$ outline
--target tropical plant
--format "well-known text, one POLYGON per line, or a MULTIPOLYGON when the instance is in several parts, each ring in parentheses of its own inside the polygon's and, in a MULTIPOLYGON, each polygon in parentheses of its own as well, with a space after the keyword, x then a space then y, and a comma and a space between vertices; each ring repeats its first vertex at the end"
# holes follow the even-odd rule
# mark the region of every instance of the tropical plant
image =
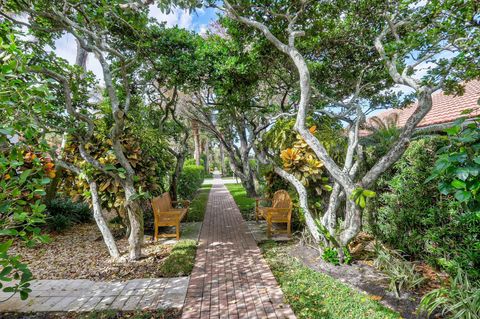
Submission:
POLYGON ((419 311, 425 311, 429 316, 436 310, 441 309, 442 315, 446 315, 450 318, 455 319, 476 319, 480 318, 480 287, 469 281, 468 276, 459 268, 456 276, 450 279, 449 284, 440 288, 431 291, 425 295, 423 297, 420 304, 419 311))
POLYGON ((46 156, 47 145, 41 141, 38 129, 30 119, 18 116, 20 105, 40 105, 45 102, 47 108, 50 93, 45 86, 32 86, 25 82, 25 68, 28 57, 16 45, 16 34, 8 23, 0 23, 0 173, 0 288, 5 292, 14 294, 19 292, 21 299, 26 299, 30 290, 29 285, 32 275, 27 266, 21 262, 20 256, 11 255, 8 250, 16 242, 22 242, 29 246, 33 246, 36 242, 48 242, 48 237, 41 234, 41 226, 45 221, 45 206, 42 202, 46 186, 55 176, 54 165, 50 158, 46 156))
POLYGON ((377 245, 376 248, 376 257, 374 261, 374 266, 383 272, 389 281, 389 289, 396 294, 397 297, 400 297, 402 290, 410 290, 418 287, 424 282, 425 278, 416 271, 414 265, 403 259, 399 253, 394 251, 389 252, 377 245))
MULTIPOLYGON (((438 190, 445 195, 451 194, 470 211, 480 211, 480 181, 479 177, 480 171, 480 120, 476 118, 466 122, 468 117, 461 117, 454 122, 453 125, 445 130, 449 138, 449 143, 443 148, 438 151, 439 155, 432 174, 427 180, 428 181, 442 177, 445 179, 439 183, 438 190)), ((462 114, 470 114, 474 110, 465 110, 462 114)), ((480 220, 480 212, 478 216, 480 220)))
POLYGON ((365 221, 366 229, 370 232, 379 240, 415 260, 423 260, 435 267, 439 267, 454 276, 459 267, 465 270, 472 279, 480 277, 479 270, 480 250, 478 236, 480 229, 480 223, 476 213, 465 210, 465 206, 459 202, 450 194, 445 195, 438 191, 438 182, 445 180, 439 176, 438 180, 427 180, 432 174, 437 158, 436 152, 449 143, 447 138, 441 136, 419 139, 411 142, 408 148, 402 157, 377 183, 375 190, 378 195, 370 200, 366 208, 365 221))

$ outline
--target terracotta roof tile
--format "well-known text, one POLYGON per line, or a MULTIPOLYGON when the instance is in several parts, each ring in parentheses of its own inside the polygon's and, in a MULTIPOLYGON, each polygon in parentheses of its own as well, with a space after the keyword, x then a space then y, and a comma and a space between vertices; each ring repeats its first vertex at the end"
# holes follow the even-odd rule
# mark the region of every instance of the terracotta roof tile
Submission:
MULTIPOLYGON (((480 97, 480 80, 476 80, 465 83, 465 93, 461 96, 446 95, 441 91, 433 94, 432 98, 433 102, 432 108, 430 111, 419 124, 418 127, 422 127, 451 122, 460 117, 463 110, 468 109, 476 109, 476 111, 470 114, 471 117, 480 115, 479 106, 477 102, 480 97)), ((402 109, 392 109, 386 110, 376 115, 376 117, 383 118, 387 117, 388 115, 397 112, 399 115, 397 127, 403 127, 408 119, 417 107, 417 103, 413 103, 412 106, 402 109)))

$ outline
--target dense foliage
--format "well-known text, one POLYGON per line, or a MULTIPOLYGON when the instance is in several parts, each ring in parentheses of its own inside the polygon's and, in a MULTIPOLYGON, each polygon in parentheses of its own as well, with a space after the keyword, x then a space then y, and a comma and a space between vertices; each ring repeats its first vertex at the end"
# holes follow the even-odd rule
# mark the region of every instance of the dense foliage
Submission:
POLYGON ((81 201, 77 202, 72 202, 71 198, 62 198, 58 197, 46 203, 47 206, 46 211, 46 227, 50 230, 61 232, 76 224, 87 223, 92 221, 92 213, 87 203, 81 201))
POLYGON ((41 234, 41 227, 45 222, 45 213, 46 205, 41 201, 45 194, 45 188, 55 176, 54 165, 49 157, 45 153, 47 146, 40 138, 40 134, 33 124, 31 119, 18 116, 18 105, 27 104, 42 107, 41 102, 49 99, 49 93, 44 86, 31 86, 24 81, 27 57, 16 45, 16 35, 12 32, 10 24, 1 23, 0 28, 0 119, 0 264, 2 268, 0 272, 0 287, 4 292, 19 293, 22 299, 26 299, 30 290, 28 282, 32 276, 26 265, 20 262, 20 256, 9 255, 9 249, 13 242, 19 240, 30 246, 38 242, 47 242, 49 238, 41 234), (5 288, 4 283, 10 283, 5 288))
POLYGON ((191 165, 187 165, 183 167, 183 170, 180 176, 178 188, 179 194, 181 198, 186 199, 192 199, 196 192, 202 184, 204 179, 204 174, 205 174, 203 166, 191 165))
POLYGON ((469 272, 474 278, 478 278, 479 260, 478 235, 480 231, 480 225, 474 214, 465 211, 461 204, 452 195, 440 193, 437 189, 437 182, 428 180, 437 157, 437 152, 443 148, 447 143, 446 139, 440 137, 422 139, 413 141, 403 156, 388 173, 383 176, 377 187, 378 196, 372 200, 368 206, 368 210, 370 218, 367 223, 378 238, 410 258, 425 260, 433 265, 442 267, 455 276, 458 266, 469 272))

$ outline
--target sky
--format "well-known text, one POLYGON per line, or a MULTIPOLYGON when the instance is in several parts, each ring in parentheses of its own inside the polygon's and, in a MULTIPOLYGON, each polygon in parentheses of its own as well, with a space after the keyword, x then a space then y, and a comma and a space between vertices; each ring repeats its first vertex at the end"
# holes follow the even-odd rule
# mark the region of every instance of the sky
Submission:
MULTIPOLYGON (((159 22, 165 22, 167 27, 172 27, 176 26, 193 31, 200 34, 205 34, 209 28, 210 24, 217 19, 217 15, 215 9, 200 9, 195 12, 190 13, 184 10, 176 9, 172 12, 168 14, 162 13, 159 8, 152 4, 149 8, 149 16, 155 19, 159 22)), ((76 57, 76 42, 74 38, 71 34, 67 34, 55 41, 55 51, 57 55, 67 60, 69 63, 74 64, 76 57)), ((101 83, 103 79, 103 76, 100 64, 96 58, 90 53, 87 62, 87 70, 91 71, 94 73, 101 83)))

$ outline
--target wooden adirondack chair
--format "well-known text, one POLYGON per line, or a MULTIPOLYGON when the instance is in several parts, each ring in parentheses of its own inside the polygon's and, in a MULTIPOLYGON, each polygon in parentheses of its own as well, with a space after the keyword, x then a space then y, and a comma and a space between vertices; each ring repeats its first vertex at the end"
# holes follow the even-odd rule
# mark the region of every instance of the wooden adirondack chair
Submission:
POLYGON ((180 223, 187 213, 190 203, 189 201, 182 201, 182 208, 174 208, 172 205, 178 201, 172 201, 169 193, 167 192, 160 196, 153 198, 151 202, 153 211, 154 219, 154 240, 158 240, 158 237, 176 237, 177 241, 180 237, 180 223), (168 234, 158 234, 158 228, 164 226, 176 226, 176 232, 168 234))
POLYGON ((257 198, 256 201, 256 220, 258 221, 259 218, 264 218, 267 223, 267 235, 269 239, 273 233, 287 233, 290 238, 291 236, 291 223, 292 205, 292 201, 287 191, 285 190, 278 190, 274 195, 272 199, 272 207, 260 207, 260 201, 267 199, 257 198), (273 230, 271 226, 275 223, 287 223, 287 230, 273 230))

